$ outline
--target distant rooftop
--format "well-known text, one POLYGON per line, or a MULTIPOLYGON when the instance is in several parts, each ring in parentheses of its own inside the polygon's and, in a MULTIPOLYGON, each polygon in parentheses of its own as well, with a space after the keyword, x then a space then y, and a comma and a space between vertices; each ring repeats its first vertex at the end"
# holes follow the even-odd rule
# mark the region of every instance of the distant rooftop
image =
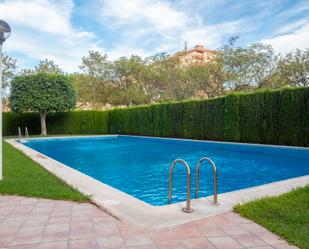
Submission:
POLYGON ((175 56, 179 56, 182 63, 187 64, 189 64, 199 62, 205 63, 213 61, 214 56, 218 53, 218 51, 205 48, 203 45, 198 44, 191 49, 182 51, 176 53, 175 56))

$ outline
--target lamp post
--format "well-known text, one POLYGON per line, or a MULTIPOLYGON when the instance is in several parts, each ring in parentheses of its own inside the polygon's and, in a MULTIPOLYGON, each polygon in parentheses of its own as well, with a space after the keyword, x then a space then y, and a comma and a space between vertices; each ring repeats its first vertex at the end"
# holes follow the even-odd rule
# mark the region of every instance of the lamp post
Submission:
POLYGON ((10 36, 11 32, 11 28, 10 27, 5 21, 1 20, 0 21, 0 85, 1 83, 0 92, 0 99, 1 97, 0 104, 0 179, 1 181, 3 177, 2 174, 3 157, 2 150, 2 113, 3 109, 2 104, 2 61, 3 57, 2 52, 2 46, 6 39, 10 36))

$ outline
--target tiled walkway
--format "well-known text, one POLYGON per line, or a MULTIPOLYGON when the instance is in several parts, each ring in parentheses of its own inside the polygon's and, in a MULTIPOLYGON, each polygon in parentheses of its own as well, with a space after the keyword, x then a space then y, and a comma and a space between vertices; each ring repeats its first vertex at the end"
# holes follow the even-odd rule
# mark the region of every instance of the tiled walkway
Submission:
POLYGON ((241 248, 278 249, 295 248, 260 226, 234 213, 229 213, 169 228, 146 229, 124 224, 91 204, 81 204, 70 202, 20 197, 0 196, 0 248, 21 249, 49 249, 80 248, 84 249, 115 248, 145 248, 149 249, 158 248, 197 249, 220 248, 224 249, 241 248))

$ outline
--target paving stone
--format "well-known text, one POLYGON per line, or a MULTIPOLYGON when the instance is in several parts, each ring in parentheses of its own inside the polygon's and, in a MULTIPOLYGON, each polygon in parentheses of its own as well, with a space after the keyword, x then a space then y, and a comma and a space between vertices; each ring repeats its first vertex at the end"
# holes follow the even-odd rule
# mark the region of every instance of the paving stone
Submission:
POLYGON ((135 246, 148 245, 152 244, 152 240, 148 237, 144 235, 135 234, 137 235, 135 236, 130 236, 130 237, 126 239, 126 245, 129 246, 135 246))
POLYGON ((208 240, 203 238, 201 238, 197 239, 187 240, 183 241, 183 244, 189 249, 215 249, 215 248, 208 240))
POLYGON ((41 242, 42 236, 43 235, 29 235, 31 236, 27 235, 29 236, 18 236, 14 237, 14 239, 8 244, 11 245, 18 245, 35 244, 41 242))
POLYGON ((42 234, 45 227, 46 226, 32 226, 30 227, 22 227, 18 232, 16 236, 19 237, 23 237, 35 235, 40 235, 42 234))
POLYGON ((208 238, 211 237, 217 237, 224 236, 226 235, 224 231, 218 227, 216 226, 201 226, 198 228, 199 230, 203 235, 204 236, 208 238))
POLYGON ((53 249, 102 248, 107 249, 111 248, 148 249, 170 249, 174 248, 181 249, 231 249, 242 248, 269 249, 273 248, 280 249, 296 248, 261 226, 232 212, 203 219, 186 224, 163 228, 144 228, 126 224, 105 213, 95 206, 88 203, 77 204, 73 202, 9 196, 0 196, 0 248, 19 249, 53 249))
POLYGON ((92 240, 73 240, 69 241, 69 248, 72 249, 97 249, 97 247, 96 240, 94 239, 90 239, 92 240))
POLYGON ((293 245, 289 245, 288 243, 284 242, 285 243, 281 243, 272 245, 273 248, 278 249, 297 249, 297 247, 293 245))
POLYGON ((123 247, 125 247, 125 243, 123 238, 119 236, 115 236, 117 237, 98 238, 97 239, 98 248, 111 249, 123 247))
POLYGON ((169 241, 178 240, 177 234, 172 230, 170 229, 160 229, 149 233, 150 238, 155 242, 169 241))
POLYGON ((69 247, 68 242, 66 241, 58 241, 54 242, 54 241, 52 242, 41 243, 36 247, 34 248, 37 249, 68 249, 69 247))
POLYGON ((181 242, 177 241, 170 241, 166 242, 158 243, 157 246, 159 249, 187 249, 185 245, 181 242))
POLYGON ((231 236, 235 239, 241 244, 245 247, 263 246, 267 245, 265 241, 261 240, 261 239, 254 235, 249 233, 248 233, 246 234, 242 234, 231 236))
POLYGON ((209 241, 218 249, 234 249, 243 248, 243 246, 237 242, 237 241, 232 238, 228 236, 223 236, 225 237, 217 237, 209 238, 209 241))
POLYGON ((256 237, 257 236, 261 239, 267 243, 271 245, 283 243, 285 241, 283 240, 278 236, 274 234, 269 232, 270 231, 265 231, 267 232, 255 233, 256 237))
POLYGON ((220 228, 222 230, 228 235, 237 235, 248 234, 249 232, 250 231, 246 230, 238 225, 221 225, 220 228))

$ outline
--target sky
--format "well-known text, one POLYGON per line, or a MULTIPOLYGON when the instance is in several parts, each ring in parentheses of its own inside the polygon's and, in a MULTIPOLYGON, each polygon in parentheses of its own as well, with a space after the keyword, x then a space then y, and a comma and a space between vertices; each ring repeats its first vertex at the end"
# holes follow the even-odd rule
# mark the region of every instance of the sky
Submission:
POLYGON ((32 68, 45 58, 52 60, 67 72, 76 72, 83 56, 87 55, 89 50, 96 50, 107 54, 110 60, 114 60, 122 56, 128 56, 135 54, 145 57, 162 52, 173 53, 183 49, 185 40, 190 48, 200 43, 209 49, 218 49, 228 42, 228 37, 239 36, 239 46, 246 46, 252 43, 260 42, 272 45, 276 52, 286 53, 297 48, 303 49, 309 47, 309 0, 0 0, 0 19, 4 20, 10 24, 12 31, 11 35, 4 45, 4 52, 17 59, 19 68, 32 68))

